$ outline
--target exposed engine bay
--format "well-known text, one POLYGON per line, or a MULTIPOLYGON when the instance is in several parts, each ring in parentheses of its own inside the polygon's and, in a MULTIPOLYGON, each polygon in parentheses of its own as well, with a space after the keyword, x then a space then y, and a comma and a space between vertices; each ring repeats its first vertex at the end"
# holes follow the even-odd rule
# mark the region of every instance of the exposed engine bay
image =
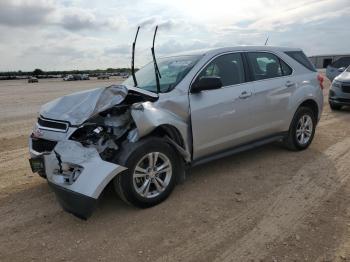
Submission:
POLYGON ((125 104, 121 104, 113 107, 105 111, 100 113, 87 121, 71 135, 70 139, 80 142, 83 146, 96 148, 97 152, 100 154, 101 158, 107 161, 112 161, 113 156, 115 156, 116 152, 119 148, 121 143, 127 139, 130 140, 128 137, 130 131, 134 129, 134 133, 137 132, 135 128, 136 128, 132 118, 129 105, 125 104))
MULTIPOLYGON (((136 126, 131 114, 132 107, 138 108, 142 108, 142 103, 148 101, 155 101, 158 97, 152 97, 133 90, 120 85, 113 85, 108 87, 99 89, 95 89, 66 96, 44 105, 40 113, 41 117, 38 122, 37 127, 44 134, 42 138, 45 138, 45 131, 67 131, 65 139, 73 140, 82 144, 83 146, 96 148, 102 159, 110 162, 123 141, 137 141, 139 137, 136 126), (59 125, 64 126, 61 130, 59 125)), ((52 136, 47 139, 52 141, 52 136)), ((62 140, 61 138, 55 139, 53 140, 62 140)))

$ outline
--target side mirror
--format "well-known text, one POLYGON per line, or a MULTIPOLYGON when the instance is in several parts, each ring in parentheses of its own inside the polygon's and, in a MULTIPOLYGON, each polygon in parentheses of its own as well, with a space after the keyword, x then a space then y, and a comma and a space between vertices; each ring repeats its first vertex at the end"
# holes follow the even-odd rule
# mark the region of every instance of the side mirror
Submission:
POLYGON ((222 87, 221 77, 208 76, 204 76, 206 77, 202 77, 193 84, 191 88, 191 93, 198 93, 204 90, 209 90, 218 89, 222 87))
POLYGON ((344 72, 346 68, 344 67, 340 67, 342 68, 338 68, 338 72, 344 72))

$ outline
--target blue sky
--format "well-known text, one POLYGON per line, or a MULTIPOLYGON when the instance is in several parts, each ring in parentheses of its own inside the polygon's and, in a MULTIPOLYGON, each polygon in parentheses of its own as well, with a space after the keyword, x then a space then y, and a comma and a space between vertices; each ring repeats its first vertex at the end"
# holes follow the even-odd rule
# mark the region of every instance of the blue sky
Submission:
POLYGON ((149 61, 152 36, 155 25, 159 25, 159 30, 156 48, 158 57, 189 50, 239 45, 262 45, 268 35, 270 45, 300 47, 309 55, 329 53, 350 53, 350 0, 250 0, 240 1, 218 0, 214 1, 198 0, 178 0, 174 1, 160 0, 101 0, 0 0, 0 71, 15 70, 32 70, 37 67, 46 70, 89 69, 130 66, 131 43, 138 25, 142 26, 137 45, 136 65, 141 66, 149 61))

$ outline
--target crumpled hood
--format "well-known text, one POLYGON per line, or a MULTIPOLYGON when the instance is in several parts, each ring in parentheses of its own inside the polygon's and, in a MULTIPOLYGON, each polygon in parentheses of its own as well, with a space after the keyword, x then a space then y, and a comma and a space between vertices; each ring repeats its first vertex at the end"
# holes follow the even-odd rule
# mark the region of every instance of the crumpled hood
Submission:
POLYGON ((128 94, 128 89, 122 85, 113 85, 108 87, 94 89, 75 93, 58 98, 42 106, 40 111, 40 115, 46 118, 58 120, 67 121, 72 125, 79 125, 94 115, 122 102, 128 94))
POLYGON ((344 71, 344 72, 335 78, 335 80, 343 82, 350 82, 350 72, 346 71, 344 71))

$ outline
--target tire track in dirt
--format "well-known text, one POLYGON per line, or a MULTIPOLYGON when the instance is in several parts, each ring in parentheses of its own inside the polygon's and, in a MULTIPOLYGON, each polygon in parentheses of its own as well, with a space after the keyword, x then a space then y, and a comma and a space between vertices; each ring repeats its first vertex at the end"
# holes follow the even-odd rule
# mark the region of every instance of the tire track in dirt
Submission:
POLYGON ((1 152, 0 157, 0 200, 2 195, 6 195, 6 188, 9 188, 9 191, 11 191, 11 187, 20 185, 30 183, 36 175, 32 174, 29 165, 28 160, 28 148, 21 148, 4 152, 1 152))
MULTIPOLYGON (((20 149, 24 150, 24 145, 27 145, 28 135, 21 135, 19 136, 18 136, 10 138, 4 138, 0 139, 1 144, 0 149, 0 153, 6 155, 8 151, 20 149)), ((28 152, 28 149, 27 150, 28 152)))
MULTIPOLYGON (((156 261, 194 261, 198 259, 208 259, 212 256, 212 260, 222 253, 217 261, 245 261, 249 254, 256 258, 260 258, 265 255, 262 251, 266 250, 266 244, 278 237, 282 237, 284 232, 286 234, 292 229, 288 226, 290 222, 295 226, 297 221, 307 213, 308 209, 312 208, 324 198, 339 188, 343 179, 347 178, 338 175, 340 169, 344 169, 344 174, 350 169, 350 165, 346 164, 350 156, 350 139, 347 139, 325 150, 322 156, 310 163, 306 163, 287 185, 273 191, 268 199, 260 200, 253 204, 247 206, 244 212, 225 221, 221 221, 209 231, 194 236, 191 240, 187 241, 173 250, 170 254, 161 257, 156 261), (337 166, 337 171, 333 165, 337 166), (300 197, 296 197, 299 193, 300 197), (224 250, 223 254, 220 250, 224 250), (254 254, 250 254, 253 250, 254 254), (202 254, 206 254, 205 258, 202 254)), ((323 126, 333 123, 335 121, 329 120, 323 126)))
MULTIPOLYGON (((23 136, 24 135, 28 137, 32 128, 33 128, 35 121, 35 117, 32 117, 27 120, 20 120, 7 123, 1 123, 0 126, 1 133, 0 134, 0 139, 3 138, 10 139, 15 138, 19 136, 23 136)), ((3 144, 2 147, 4 147, 3 144)))
POLYGON ((318 123, 317 127, 323 127, 329 125, 334 124, 340 121, 342 121, 349 120, 349 116, 348 114, 344 115, 346 114, 335 117, 337 118, 332 118, 322 121, 318 123))
POLYGON ((38 182, 30 188, 22 189, 16 192, 16 193, 4 198, 0 198, 0 235, 5 234, 7 230, 15 229, 21 227, 25 225, 30 226, 34 224, 33 220, 37 219, 41 217, 48 217, 54 214, 63 212, 58 208, 58 204, 55 200, 55 196, 54 195, 47 186, 45 181, 43 180, 38 182), (30 200, 30 204, 28 204, 28 200, 30 200), (40 183, 43 185, 38 185, 40 183), (46 208, 39 208, 44 207, 46 208))
POLYGON ((350 157, 350 137, 336 144, 325 151, 323 156, 314 161, 303 166, 300 170, 287 185, 280 189, 279 195, 274 197, 275 201, 268 200, 271 204, 267 209, 260 222, 247 234, 236 243, 228 248, 224 253, 217 257, 216 261, 242 261, 246 259, 262 259, 268 252, 266 245, 275 240, 280 240, 293 231, 308 213, 308 211, 321 204, 322 200, 326 199, 340 188, 350 176, 350 163, 347 161, 350 157))

